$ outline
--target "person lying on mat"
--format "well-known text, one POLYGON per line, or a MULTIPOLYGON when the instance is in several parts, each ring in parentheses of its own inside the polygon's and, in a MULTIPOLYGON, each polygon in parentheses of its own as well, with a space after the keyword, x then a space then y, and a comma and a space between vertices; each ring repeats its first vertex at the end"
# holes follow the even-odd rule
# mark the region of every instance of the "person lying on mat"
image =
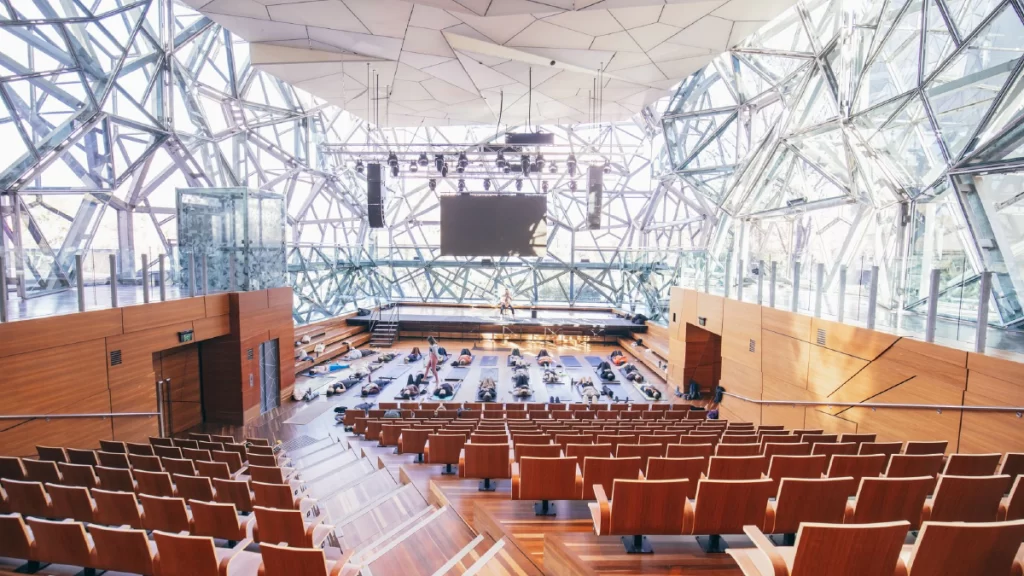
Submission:
POLYGON ((641 374, 636 366, 630 363, 628 363, 623 366, 623 370, 626 379, 638 383, 643 383, 645 380, 642 374, 641 374))
POLYGON ((653 386, 649 384, 643 384, 640 387, 641 391, 648 397, 659 401, 662 397, 662 393, 653 386))
POLYGON ((403 399, 407 400, 417 397, 424 392, 421 387, 425 382, 424 374, 421 371, 414 376, 410 375, 405 386, 399 396, 403 399))
POLYGON ((614 372, 610 369, 612 368, 608 362, 602 361, 596 369, 599 376, 602 380, 608 381, 612 381, 616 380, 614 372))
POLYGON ((579 385, 581 397, 586 401, 591 401, 600 398, 601 394, 590 377, 583 377, 574 383, 579 385))
POLYGON ((451 383, 443 382, 436 387, 435 394, 438 398, 448 398, 454 395, 454 387, 451 383))
POLYGON ((557 384, 561 382, 561 377, 558 373, 551 369, 545 369, 543 376, 543 382, 546 384, 557 384))
POLYGON ((610 358, 613 364, 617 366, 621 366, 629 361, 627 358, 621 351, 616 350, 611 353, 610 358))
POLYGON ((528 387, 517 387, 512 390, 513 397, 518 398, 528 398, 533 395, 533 391, 528 387))
POLYGON ((519 368, 528 366, 528 362, 523 358, 518 356, 514 356, 509 358, 509 365, 516 368, 519 368))
POLYGON ((406 358, 406 362, 415 362, 421 360, 423 356, 420 351, 419 347, 414 347, 411 352, 406 358))
POLYGON ((480 383, 478 390, 478 399, 481 401, 492 401, 496 400, 497 394, 497 386, 493 379, 488 377, 483 379, 480 383))
POLYGON ((466 366, 470 364, 473 358, 469 350, 469 349, 464 348, 460 353, 459 357, 453 362, 452 366, 466 366))
POLYGON ((511 353, 512 358, 513 357, 522 357, 522 355, 519 349, 518 348, 514 348, 511 353))
POLYGON ((529 386, 529 378, 530 378, 528 370, 525 368, 516 368, 514 371, 512 376, 513 382, 516 387, 525 386, 529 386))
POLYGON ((537 361, 539 365, 544 366, 548 366, 554 361, 546 349, 541 349, 537 355, 537 361))
POLYGON ((377 394, 380 392, 380 386, 376 383, 371 381, 363 385, 361 391, 361 395, 365 397, 366 396, 377 394))

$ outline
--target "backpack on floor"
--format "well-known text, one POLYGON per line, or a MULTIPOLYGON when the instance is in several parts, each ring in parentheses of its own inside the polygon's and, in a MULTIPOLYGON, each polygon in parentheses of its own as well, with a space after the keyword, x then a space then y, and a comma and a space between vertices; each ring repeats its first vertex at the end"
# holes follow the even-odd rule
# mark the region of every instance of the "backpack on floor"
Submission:
POLYGON ((700 386, 695 380, 691 380, 689 384, 689 392, 685 395, 685 399, 690 400, 701 400, 701 395, 700 386))

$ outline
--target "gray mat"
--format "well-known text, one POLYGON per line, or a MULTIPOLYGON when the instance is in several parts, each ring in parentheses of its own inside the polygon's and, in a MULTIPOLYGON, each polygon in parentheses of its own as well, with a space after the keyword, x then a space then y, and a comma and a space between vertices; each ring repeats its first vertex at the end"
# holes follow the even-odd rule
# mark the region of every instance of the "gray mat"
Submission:
POLYGON ((499 368, 485 368, 481 370, 480 380, 482 381, 488 377, 492 379, 497 382, 499 375, 499 368))
POLYGON ((596 356, 585 356, 585 360, 587 361, 590 366, 595 368, 603 361, 600 357, 596 356))
POLYGON ((578 359, 574 356, 561 356, 560 359, 563 366, 567 368, 578 368, 582 367, 582 366, 578 359))
POLYGON ((480 365, 485 367, 492 366, 490 367, 497 366, 498 356, 484 356, 481 361, 480 365))
POLYGON ((470 370, 470 367, 453 367, 449 372, 444 378, 445 381, 449 381, 460 382, 466 379, 470 370))
POLYGON ((381 379, 392 380, 404 374, 410 369, 411 365, 403 362, 394 362, 385 365, 380 369, 373 372, 371 376, 374 382, 381 379))

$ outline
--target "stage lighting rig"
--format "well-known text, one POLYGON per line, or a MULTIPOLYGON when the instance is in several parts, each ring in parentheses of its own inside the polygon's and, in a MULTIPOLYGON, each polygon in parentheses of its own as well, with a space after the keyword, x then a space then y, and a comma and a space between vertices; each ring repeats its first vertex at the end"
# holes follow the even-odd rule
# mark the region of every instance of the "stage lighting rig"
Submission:
POLYGON ((364 173, 365 167, 361 159, 356 161, 355 168, 356 172, 360 174, 364 173))
POLYGON ((545 161, 542 154, 538 154, 535 159, 535 163, 537 168, 537 171, 543 171, 545 163, 545 161))
POLYGON ((530 172, 530 160, 529 156, 525 154, 521 156, 521 170, 524 176, 528 176, 530 172))
POLYGON ((449 171, 449 167, 447 163, 445 163, 447 162, 443 163, 440 170, 442 178, 443 177, 447 177, 449 171))
POLYGON ((516 190, 518 191, 522 191, 523 183, 522 178, 516 178, 515 185, 516 190))
POLYGON ((577 164, 576 158, 574 154, 570 154, 566 161, 567 170, 570 176, 576 176, 577 164))
POLYGON ((464 179, 460 178, 458 181, 458 191, 461 192, 465 192, 466 190, 466 183, 464 179))
POLYGON ((557 173, 558 169, 557 163, 553 161, 552 161, 549 166, 549 172, 553 174, 557 173))
POLYGON ((506 160, 502 152, 499 151, 496 158, 495 164, 500 170, 506 166, 506 160))
POLYGON ((429 164, 429 160, 426 153, 421 153, 419 156, 418 162, 419 166, 421 166, 425 167, 429 164))
POLYGON ((485 178, 483 181, 483 186, 485 191, 489 191, 491 186, 491 182, 489 178, 485 178))
POLYGON ((400 170, 398 165, 397 163, 393 165, 392 165, 390 169, 391 175, 396 178, 399 176, 400 170))
POLYGON ((577 190, 577 184, 575 180, 570 180, 569 184, 569 188, 571 192, 576 192, 577 190))
POLYGON ((418 171, 418 164, 414 161, 410 162, 409 169, 409 171, 414 173, 418 171))
POLYGON ((434 158, 434 164, 436 171, 440 172, 445 163, 443 155, 437 154, 434 158))
POLYGON ((468 166, 469 162, 465 152, 460 152, 458 158, 458 162, 457 166, 458 172, 463 173, 468 166))
POLYGON ((436 180, 432 178, 428 180, 428 188, 431 192, 436 190, 436 180))

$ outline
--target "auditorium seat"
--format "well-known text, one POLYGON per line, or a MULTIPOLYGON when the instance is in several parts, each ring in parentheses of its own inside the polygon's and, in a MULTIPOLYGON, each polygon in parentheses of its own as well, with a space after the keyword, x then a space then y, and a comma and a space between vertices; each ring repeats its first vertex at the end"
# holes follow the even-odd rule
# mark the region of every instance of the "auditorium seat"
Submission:
POLYGON ((902 478, 928 476, 932 478, 929 494, 933 490, 937 477, 941 472, 944 463, 942 454, 915 455, 899 454, 894 454, 890 460, 884 476, 891 478, 902 478))
POLYGON ((125 445, 128 455, 156 456, 155 455, 153 448, 149 443, 140 443, 126 442, 125 445))
POLYGON ((451 466, 459 464, 461 451, 466 441, 466 436, 459 434, 433 434, 429 436, 424 448, 424 455, 427 462, 431 464, 445 464, 445 471, 441 474, 450 475, 455 474, 451 466))
POLYGON ((143 527, 148 530, 160 530, 172 532, 192 532, 192 520, 191 513, 187 510, 185 501, 181 498, 152 496, 140 493, 139 498, 143 511, 143 527))
POLYGON ((781 477, 776 499, 768 501, 763 528, 765 533, 784 534, 784 545, 792 545, 801 523, 842 524, 848 498, 857 491, 858 482, 851 478, 793 478, 781 477))
POLYGON ((717 446, 715 455, 720 456, 760 456, 761 452, 761 445, 757 443, 737 444, 722 443, 717 446))
POLYGON ((596 444, 610 444, 613 455, 614 454, 619 444, 636 444, 638 440, 639 435, 635 434, 597 434, 595 441, 596 444))
POLYGON ((1014 479, 1020 475, 1024 475, 1024 453, 1019 453, 1009 452, 1004 455, 1002 466, 1001 464, 998 474, 1007 475, 1014 479))
POLYGON ((20 514, 15 513, 11 514, 0 514, 0 556, 25 561, 26 564, 18 568, 17 572, 33 573, 39 571, 40 565, 37 559, 37 545, 33 534, 20 514))
POLYGON ((26 521, 35 541, 35 558, 44 563, 74 566, 89 569, 88 574, 94 574, 98 563, 96 551, 91 537, 86 533, 85 526, 79 522, 53 521, 29 517, 26 521))
POLYGON ((696 535, 701 548, 707 553, 722 553, 726 547, 720 536, 724 534, 742 534, 745 525, 763 526, 768 500, 775 495, 773 484, 770 479, 747 480, 721 480, 703 479, 699 481, 692 507, 687 507, 684 513, 684 534, 696 535))
POLYGON ((63 447, 59 447, 41 446, 37 445, 36 448, 39 460, 51 461, 57 463, 65 463, 69 462, 68 455, 63 447))
MULTIPOLYGON (((784 435, 778 435, 774 434, 765 434, 760 436, 759 442, 762 447, 762 452, 765 450, 768 444, 802 444, 798 436, 788 434, 784 435)), ((808 443, 808 454, 810 450, 810 446, 808 443)))
POLYGON ((1013 485, 1008 496, 1002 499, 999 508, 998 519, 1001 521, 1007 521, 1020 520, 1024 519, 1024 486, 1021 481, 1021 476, 1016 476, 1014 480, 1013 485))
POLYGON ((171 438, 165 437, 154 437, 150 436, 148 439, 150 445, 154 447, 154 448, 158 446, 163 447, 173 447, 173 443, 171 438))
POLYGON ((398 454, 409 454, 417 454, 416 463, 423 463, 423 451, 428 437, 431 433, 431 429, 406 427, 402 429, 396 444, 398 454))
POLYGON ((154 496, 167 497, 177 496, 169 473, 163 472, 150 472, 143 470, 134 470, 134 477, 136 481, 138 493, 154 496))
POLYGON ((88 465, 64 463, 59 463, 58 468, 63 484, 69 486, 78 486, 91 489, 100 486, 100 479, 97 477, 93 466, 88 465))
POLYGON ((567 444, 564 451, 565 456, 570 457, 576 457, 582 470, 586 457, 599 457, 606 458, 612 456, 612 448, 610 444, 598 444, 589 443, 585 444, 567 444))
POLYGON ((743 434, 730 432, 726 432, 721 438, 721 443, 726 445, 731 444, 748 444, 759 445, 759 441, 756 434, 743 434))
POLYGON ((853 443, 859 445, 863 443, 872 443, 876 441, 877 435, 872 433, 843 433, 839 439, 839 443, 853 443))
POLYGON ((128 454, 128 459, 131 467, 134 471, 163 472, 163 468, 160 461, 159 457, 146 455, 128 454))
POLYGON ((735 457, 713 456, 710 460, 707 478, 714 480, 756 480, 761 478, 764 465, 764 456, 749 456, 735 457))
POLYGON ((243 480, 231 480, 214 478, 212 480, 215 490, 215 498, 218 503, 228 503, 234 505, 239 512, 248 513, 252 512, 254 505, 254 495, 248 482, 243 480))
POLYGON ((56 462, 30 459, 23 459, 21 463, 25 466, 26 480, 44 483, 48 482, 58 484, 63 482, 56 462))
POLYGON ((652 480, 677 480, 684 479, 688 481, 686 488, 686 496, 691 499, 695 496, 697 484, 707 469, 707 459, 700 457, 677 458, 663 457, 653 457, 648 460, 644 475, 645 479, 652 480))
POLYGON ((642 478, 641 459, 637 457, 624 458, 586 457, 582 468, 583 480, 583 487, 582 500, 593 500, 595 484, 604 487, 606 493, 611 491, 614 480, 619 479, 635 480, 642 478))
POLYGON ((258 570, 259 576, 291 576, 298 574, 305 576, 341 576, 342 571, 346 564, 344 557, 334 561, 328 561, 323 550, 317 549, 296 548, 269 544, 260 544, 261 562, 258 570))
POLYGON ((508 435, 503 432, 499 434, 495 433, 486 433, 476 432, 470 435, 469 442, 482 445, 485 444, 503 444, 510 445, 510 440, 508 435))
POLYGON ((317 521, 306 522, 301 511, 279 509, 256 506, 254 510, 255 521, 251 526, 254 541, 258 542, 281 543, 296 547, 320 547, 333 533, 335 526, 321 523, 327 516, 320 516, 317 521))
POLYGON ((301 494, 296 494, 287 484, 258 482, 252 481, 250 485, 252 489, 252 501, 254 506, 294 510, 301 510, 305 515, 313 506, 316 501, 301 494))
POLYGON ((195 439, 172 438, 172 442, 174 446, 184 449, 198 450, 198 443, 195 439))
POLYGON ((183 459, 160 457, 161 464, 165 471, 173 475, 187 475, 191 476, 196 475, 196 470, 193 461, 188 459, 183 459))
POLYGON ((101 450, 96 453, 102 467, 127 469, 131 468, 127 453, 111 452, 101 450))
POLYGON ((685 458, 700 457, 709 462, 712 455, 714 455, 715 447, 713 444, 672 444, 667 447, 666 457, 685 458))
POLYGON ((187 502, 191 500, 210 502, 215 500, 215 493, 210 478, 201 476, 177 474, 173 474, 172 479, 174 483, 178 497, 182 498, 187 502))
POLYGON ((212 538, 174 534, 155 530, 153 535, 158 551, 154 564, 156 574, 163 576, 238 576, 250 575, 257 572, 260 559, 258 554, 247 553, 242 550, 248 542, 244 541, 233 548, 216 548, 212 538))
POLYGON ((718 437, 716 433, 711 435, 681 435, 677 443, 684 445, 696 445, 709 444, 714 445, 718 444, 718 437))
POLYGON ((67 518, 77 521, 91 523, 95 521, 95 504, 87 488, 76 486, 66 486, 51 484, 47 484, 46 489, 52 503, 52 513, 54 518, 67 518))
POLYGON ((920 455, 945 454, 947 446, 947 441, 908 441, 904 448, 904 454, 911 455, 920 455))
POLYGON ((776 493, 783 478, 806 479, 815 479, 824 476, 826 469, 826 457, 821 455, 795 456, 783 455, 777 455, 772 457, 764 476, 771 479, 776 493))
POLYGON ((100 463, 95 450, 83 449, 67 448, 68 462, 72 464, 95 466, 99 466, 100 463))
POLYGON ((94 524, 89 526, 89 533, 93 540, 96 552, 96 568, 113 572, 141 574, 155 574, 153 563, 156 555, 156 543, 149 540, 145 530, 129 528, 104 526, 94 524))
POLYGON ((561 446, 554 444, 523 444, 515 446, 511 451, 513 463, 518 463, 525 456, 529 457, 548 458, 558 458, 563 456, 561 446))
POLYGON ((885 455, 885 462, 887 466, 892 456, 900 453, 902 449, 902 443, 898 442, 864 442, 859 445, 858 455, 862 455, 881 454, 885 455))
POLYGON ((220 479, 229 480, 235 477, 232 473, 228 464, 224 462, 202 461, 193 461, 194 466, 196 467, 197 475, 208 477, 212 479, 220 479))
POLYGON ((32 481, 22 481, 2 479, 0 485, 7 494, 9 507, 12 512, 19 513, 24 516, 49 517, 54 517, 52 500, 45 490, 43 483, 32 481))
MULTIPOLYGON (((556 512, 549 502, 553 500, 573 500, 581 497, 583 489, 583 480, 576 457, 542 457, 524 456, 519 462, 512 465, 511 498, 515 500, 539 500, 534 509, 537 516, 554 516, 556 512)), ((558 448, 557 444, 552 446, 558 448)))
POLYGON ((826 574, 830 576, 900 576, 904 574, 899 558, 908 530, 907 522, 884 523, 852 526, 808 523, 800 527, 793 548, 776 547, 756 526, 745 526, 744 532, 754 544, 754 548, 733 548, 726 551, 737 563, 744 576, 817 576, 826 574))
POLYGON ((556 444, 560 445, 564 452, 568 444, 594 444, 594 435, 583 433, 559 433, 554 436, 556 444))
POLYGON ((189 500, 189 505, 193 518, 193 534, 199 536, 207 536, 228 541, 228 546, 232 547, 238 542, 250 537, 249 526, 254 516, 240 516, 237 510, 233 504, 194 500, 189 500))
POLYGON ((914 544, 905 546, 901 555, 908 576, 1004 576, 1024 574, 1024 560, 1019 557, 1019 549, 1024 538, 1024 521, 1013 522, 969 523, 925 522, 914 544))
POLYGON ((552 435, 540 433, 530 433, 516 432, 511 435, 512 444, 515 446, 522 444, 552 444, 552 435))
POLYGON ((137 487, 130 469, 124 468, 112 468, 103 466, 99 466, 94 468, 100 482, 100 488, 110 491, 116 491, 135 492, 137 487))
POLYGON ((854 443, 820 442, 818 443, 812 443, 811 455, 826 455, 826 463, 830 463, 833 456, 838 454, 847 455, 856 455, 858 451, 858 445, 854 443))
POLYGON ((866 477, 881 477, 885 464, 886 455, 876 454, 874 455, 837 455, 833 456, 826 475, 831 478, 842 477, 852 477, 859 486, 860 479, 866 477))
POLYGON ((766 444, 762 444, 762 451, 765 461, 765 470, 766 472, 772 458, 777 455, 796 456, 807 456, 811 455, 812 446, 810 444, 800 443, 780 444, 772 442, 766 444))
POLYGON ((93 489, 92 494, 96 508, 95 515, 96 523, 111 526, 127 526, 137 529, 144 529, 143 517, 144 513, 133 492, 110 491, 98 489, 93 489))
POLYGON ((105 452, 126 454, 127 452, 126 447, 124 442, 107 440, 99 440, 100 450, 105 452))
POLYGON ((646 470, 649 458, 664 456, 665 451, 660 444, 619 444, 614 455, 618 458, 639 457, 641 461, 640 466, 640 470, 646 470))
POLYGON ((480 479, 479 491, 495 491, 491 481, 495 479, 511 479, 511 468, 508 457, 509 447, 507 443, 500 443, 478 444, 471 441, 464 445, 458 461, 458 477, 480 479))
POLYGON ((1000 502, 1011 486, 1010 477, 1002 475, 980 476, 953 476, 944 474, 939 476, 934 495, 924 503, 921 516, 922 522, 933 520, 939 522, 993 522, 997 519, 1000 502))
POLYGON ((202 433, 189 432, 189 438, 193 440, 210 442, 212 437, 208 434, 202 433))
POLYGON ((622 541, 628 553, 650 553, 654 552, 643 535, 678 535, 683 533, 684 513, 689 510, 689 503, 685 496, 687 480, 638 480, 616 479, 612 485, 610 501, 605 490, 601 485, 594 487, 596 502, 589 504, 596 534, 600 536, 615 535, 623 536, 622 541))
POLYGON ((987 476, 996 475, 1002 455, 997 453, 990 454, 950 454, 947 459, 942 474, 948 476, 987 476))
POLYGON ((922 509, 933 482, 933 478, 925 476, 906 478, 865 478, 861 481, 856 497, 847 503, 844 524, 865 524, 881 522, 906 521, 910 523, 912 529, 916 529, 920 526, 922 509))
POLYGON ((182 457, 185 458, 197 461, 213 461, 211 450, 203 450, 196 448, 192 448, 181 446, 182 457))
POLYGON ((252 482, 260 482, 270 484, 284 484, 290 486, 293 494, 298 494, 303 491, 302 483, 294 477, 294 470, 287 468, 250 465, 247 469, 252 482))

